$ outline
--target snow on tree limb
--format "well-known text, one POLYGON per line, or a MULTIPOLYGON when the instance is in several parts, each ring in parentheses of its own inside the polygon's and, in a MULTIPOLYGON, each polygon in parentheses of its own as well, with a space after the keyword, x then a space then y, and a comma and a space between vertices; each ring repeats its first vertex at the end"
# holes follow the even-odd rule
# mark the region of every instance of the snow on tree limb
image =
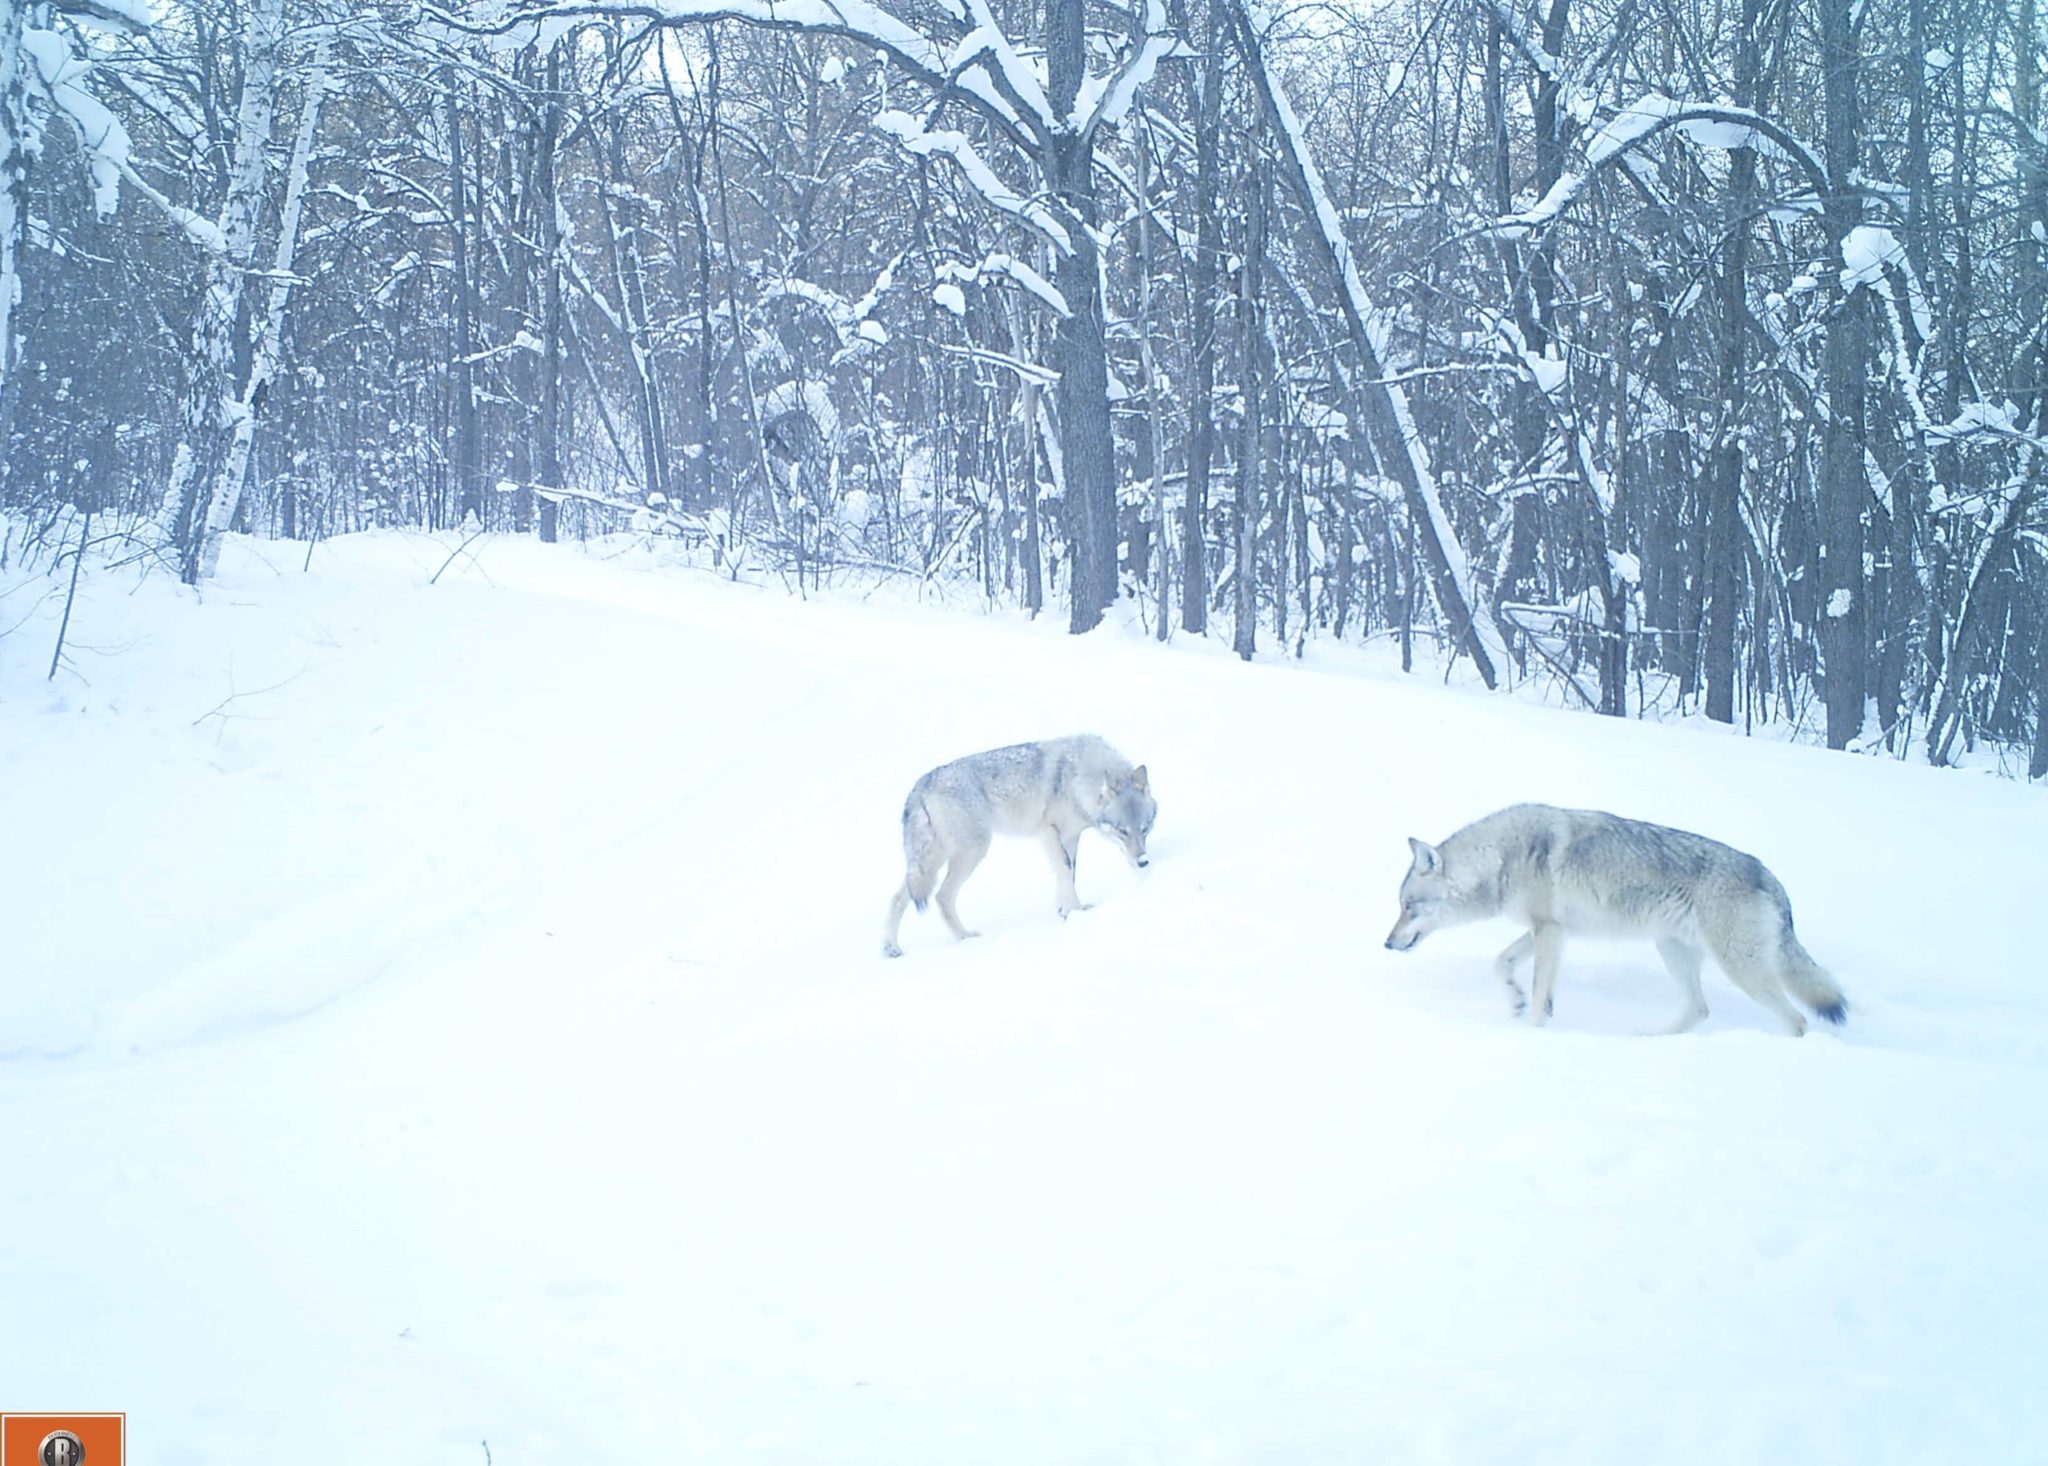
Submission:
POLYGON ((56 10, 78 21, 120 34, 140 35, 150 30, 153 23, 148 0, 57 0, 56 10))
POLYGON ((1014 86, 1029 69, 974 65, 955 70, 953 49, 866 0, 562 0, 485 0, 454 10, 429 10, 437 22, 455 31, 489 37, 506 46, 530 45, 549 24, 574 19, 609 20, 641 19, 659 24, 698 24, 730 19, 767 28, 843 37, 879 50, 933 90, 958 90, 1022 144, 1040 140, 1051 119, 1049 111, 1034 116, 1029 89, 1018 93, 1014 86))
POLYGON ((896 138, 907 150, 919 156, 942 155, 952 159, 978 194, 991 206, 1033 227, 1061 252, 1072 250, 1072 240, 1068 231, 1043 204, 1016 191, 999 178, 963 132, 947 129, 929 130, 907 113, 892 108, 876 115, 874 126, 896 138))
MULTIPOLYGON (((997 23, 985 0, 968 0, 968 12, 974 22, 973 38, 977 38, 976 55, 991 63, 990 79, 1004 85, 1020 109, 1044 125, 1050 126, 1055 116, 1040 76, 1019 54, 997 23)), ((964 40, 956 50, 956 55, 966 50, 967 44, 964 40)))
POLYGON ((1089 79, 1080 90, 1069 125, 1086 137, 1101 125, 1118 126, 1129 112, 1138 91, 1152 79, 1159 62, 1172 52, 1177 42, 1161 0, 1144 0, 1140 21, 1143 28, 1137 45, 1113 72, 1089 79))
POLYGON ((1651 92, 1621 110, 1593 130, 1584 147, 1587 164, 1581 172, 1563 174, 1540 201, 1527 210, 1500 218, 1491 231, 1501 238, 1523 238, 1543 230, 1576 201, 1600 172, 1664 132, 1676 129, 1698 144, 1728 150, 1750 147, 1791 163, 1804 173, 1816 197, 1828 192, 1827 167, 1807 144, 1773 120, 1753 110, 1722 103, 1677 100, 1651 92))
MULTIPOLYGON (((1071 316, 1072 308, 1056 286, 1030 265, 1007 253, 997 252, 988 255, 977 265, 941 264, 936 272, 942 282, 982 283, 992 276, 1007 279, 1041 301, 1061 317, 1071 316)), ((1047 380, 1056 382, 1058 373, 1050 373, 1047 380)))
POLYGON ((54 31, 29 27, 21 33, 21 50, 34 64, 34 72, 52 106, 72 123, 87 154, 94 185, 95 211, 103 218, 110 216, 117 204, 119 182, 127 168, 130 139, 125 127, 108 108, 79 85, 92 71, 91 65, 75 55, 66 37, 54 31))

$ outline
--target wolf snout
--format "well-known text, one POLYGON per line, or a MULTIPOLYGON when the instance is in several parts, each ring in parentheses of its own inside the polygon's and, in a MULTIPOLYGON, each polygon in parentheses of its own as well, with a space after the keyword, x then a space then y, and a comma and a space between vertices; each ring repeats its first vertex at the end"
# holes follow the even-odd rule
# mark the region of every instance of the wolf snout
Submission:
POLYGON ((1148 867, 1150 863, 1149 856, 1142 855, 1135 858, 1135 863, 1138 868, 1143 869, 1148 867))

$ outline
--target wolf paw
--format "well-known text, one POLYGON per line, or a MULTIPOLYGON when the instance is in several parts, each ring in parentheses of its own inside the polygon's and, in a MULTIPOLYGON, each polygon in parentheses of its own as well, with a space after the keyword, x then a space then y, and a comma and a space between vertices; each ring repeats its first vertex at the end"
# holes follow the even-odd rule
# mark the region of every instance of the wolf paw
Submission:
POLYGON ((895 942, 885 942, 880 950, 885 958, 896 958, 902 956, 902 949, 895 942))
POLYGON ((1084 912, 1092 909, 1090 903, 1077 902, 1070 904, 1063 904, 1057 908, 1059 915, 1063 921, 1075 912, 1084 912))

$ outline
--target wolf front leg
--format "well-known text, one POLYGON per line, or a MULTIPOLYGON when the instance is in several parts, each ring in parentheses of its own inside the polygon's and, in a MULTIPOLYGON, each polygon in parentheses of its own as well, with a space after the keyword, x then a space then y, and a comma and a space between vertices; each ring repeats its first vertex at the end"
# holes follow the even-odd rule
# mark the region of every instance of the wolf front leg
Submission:
POLYGON ((1529 936, 1534 954, 1534 971, 1529 1012, 1529 1018, 1532 1026, 1543 1026, 1551 1015, 1564 935, 1563 927, 1554 921, 1538 921, 1529 936))
POLYGON ((1529 954, 1533 946, 1533 933, 1524 933, 1499 954, 1495 962, 1495 973, 1510 993, 1512 1015, 1520 1018, 1526 1012, 1527 1000, 1515 977, 1516 965, 1529 954))
POLYGON ((1079 910, 1088 909, 1078 898, 1075 881, 1075 869, 1079 830, 1069 834, 1057 825, 1048 825, 1042 830, 1041 841, 1055 874, 1057 910, 1062 919, 1079 910))

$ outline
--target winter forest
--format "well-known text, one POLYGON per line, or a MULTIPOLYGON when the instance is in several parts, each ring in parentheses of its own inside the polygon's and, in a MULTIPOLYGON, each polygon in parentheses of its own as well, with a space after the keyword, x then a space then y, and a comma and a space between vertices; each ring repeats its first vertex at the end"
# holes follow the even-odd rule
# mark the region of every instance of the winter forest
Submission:
POLYGON ((91 1464, 267 1459, 309 1466, 700 1462, 721 1466, 1644 1466, 2038 1466, 2048 1460, 2042 958, 2048 795, 2048 0, 0 0, 0 1301, 0 1464, 32 1459, 71 1405, 91 1464))
POLYGON ((678 539, 708 564, 805 588, 857 577, 943 578, 1088 630, 1122 599, 1158 638, 1203 632, 1249 656, 1323 637, 1398 640, 1403 667, 1464 660, 1488 687, 1534 683, 1605 715, 1692 715, 1943 764, 1982 744, 2008 772, 2048 775, 2048 138, 2038 0, 1406 0, 1274 10, 1243 0, 641 0, 429 5, 288 0, 6 0, 0 7, 0 499, 7 559, 60 569, 82 547, 204 583, 226 532, 311 541, 377 525, 508 531, 554 541, 626 530, 678 539))

